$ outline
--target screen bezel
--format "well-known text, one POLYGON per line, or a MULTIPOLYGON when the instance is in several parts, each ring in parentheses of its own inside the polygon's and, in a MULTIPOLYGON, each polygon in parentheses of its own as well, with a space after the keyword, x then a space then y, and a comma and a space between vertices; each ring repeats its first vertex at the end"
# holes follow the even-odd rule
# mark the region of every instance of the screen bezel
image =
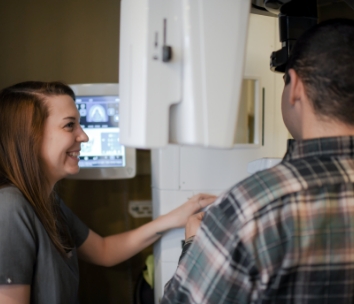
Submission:
MULTIPOLYGON (((79 173, 67 177, 71 179, 90 180, 115 179, 122 179, 133 178, 136 174, 136 150, 133 148, 125 147, 126 162, 124 167, 97 167, 93 168, 81 167, 79 173)), ((76 96, 119 96, 119 85, 116 83, 102 83, 98 84, 73 84, 69 85, 72 89, 76 96)))

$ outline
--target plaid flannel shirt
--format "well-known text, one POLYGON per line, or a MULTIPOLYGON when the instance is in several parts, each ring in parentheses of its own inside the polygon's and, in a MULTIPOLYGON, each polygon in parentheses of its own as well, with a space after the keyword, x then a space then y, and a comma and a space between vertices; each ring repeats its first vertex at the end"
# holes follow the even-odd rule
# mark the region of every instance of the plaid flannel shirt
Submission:
POLYGON ((234 186, 213 205, 206 213, 201 226, 190 248, 180 262, 174 277, 166 284, 165 291, 161 304, 172 303, 309 303, 352 303, 354 299, 354 137, 334 137, 299 141, 289 140, 287 153, 280 164, 272 168, 258 172, 234 186))

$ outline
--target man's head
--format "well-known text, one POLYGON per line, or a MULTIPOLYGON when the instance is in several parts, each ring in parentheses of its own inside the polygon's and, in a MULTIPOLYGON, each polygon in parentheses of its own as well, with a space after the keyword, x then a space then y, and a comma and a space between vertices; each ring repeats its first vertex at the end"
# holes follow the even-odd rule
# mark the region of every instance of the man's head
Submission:
POLYGON ((293 49, 286 68, 285 75, 285 81, 286 85, 283 96, 283 110, 284 120, 288 128, 291 133, 297 132, 293 130, 296 122, 293 118, 289 117, 289 113, 284 105, 284 99, 287 99, 292 94, 288 86, 294 85, 293 81, 300 81, 304 92, 310 103, 314 113, 318 119, 325 121, 332 120, 350 126, 354 126, 354 21, 341 19, 327 21, 319 24, 308 31, 299 39, 293 49))

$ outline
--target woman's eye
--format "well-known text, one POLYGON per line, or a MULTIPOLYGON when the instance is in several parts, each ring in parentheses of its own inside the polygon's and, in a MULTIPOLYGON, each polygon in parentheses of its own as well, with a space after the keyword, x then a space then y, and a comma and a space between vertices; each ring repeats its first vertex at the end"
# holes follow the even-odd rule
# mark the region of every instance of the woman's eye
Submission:
POLYGON ((65 128, 73 129, 74 128, 74 124, 75 123, 72 122, 68 123, 66 126, 65 124, 65 128))

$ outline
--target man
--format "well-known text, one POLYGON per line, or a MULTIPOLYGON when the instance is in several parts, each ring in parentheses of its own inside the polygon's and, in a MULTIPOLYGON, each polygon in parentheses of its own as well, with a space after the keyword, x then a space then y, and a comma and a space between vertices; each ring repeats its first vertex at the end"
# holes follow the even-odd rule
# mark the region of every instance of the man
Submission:
MULTIPOLYGON (((285 85, 282 98, 282 111, 285 124, 295 140, 289 140, 287 152, 282 162, 275 167, 257 173, 237 184, 214 204, 205 214, 199 230, 185 255, 181 259, 175 275, 166 286, 165 293, 161 303, 284 303, 352 303, 354 296, 354 21, 344 20, 332 20, 315 26, 299 39, 293 50, 285 72, 285 85)), ((187 237, 194 234, 193 228, 186 230, 187 237)))

